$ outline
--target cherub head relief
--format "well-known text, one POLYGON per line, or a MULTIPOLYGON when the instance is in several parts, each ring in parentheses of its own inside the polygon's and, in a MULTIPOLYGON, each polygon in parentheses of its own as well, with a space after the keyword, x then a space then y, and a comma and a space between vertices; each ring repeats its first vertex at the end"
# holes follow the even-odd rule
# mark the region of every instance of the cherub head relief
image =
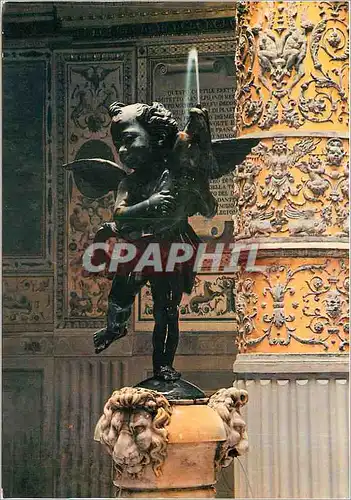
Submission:
POLYGON ((325 148, 327 160, 328 165, 340 166, 344 157, 346 153, 343 148, 343 143, 341 139, 337 138, 332 138, 328 140, 328 141, 325 148))
POLYGON ((330 290, 327 295, 325 300, 324 301, 326 309, 326 311, 329 317, 333 318, 337 318, 341 314, 342 310, 342 303, 343 303, 341 295, 337 290, 330 290))
POLYGON ((222 419, 226 432, 227 439, 218 450, 216 459, 217 467, 227 467, 232 461, 234 457, 242 455, 248 451, 248 437, 246 429, 246 424, 241 415, 240 410, 248 401, 248 393, 244 390, 240 390, 234 387, 227 389, 221 389, 211 396, 209 400, 208 405, 215 410, 222 419))
POLYGON ((172 407, 163 395, 148 389, 127 387, 114 392, 105 405, 103 414, 96 425, 94 439, 102 443, 112 457, 116 471, 115 480, 125 473, 132 477, 137 477, 141 475, 145 467, 150 464, 156 476, 160 476, 166 455, 168 436, 167 426, 170 422, 172 407))

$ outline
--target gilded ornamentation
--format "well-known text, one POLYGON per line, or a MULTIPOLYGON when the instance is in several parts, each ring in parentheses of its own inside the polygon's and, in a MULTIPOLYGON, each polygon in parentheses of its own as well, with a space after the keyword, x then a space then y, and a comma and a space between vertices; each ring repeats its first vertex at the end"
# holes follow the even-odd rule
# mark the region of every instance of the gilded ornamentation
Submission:
POLYGON ((323 235, 331 221, 331 207, 326 207, 319 212, 320 217, 315 217, 318 211, 313 209, 303 210, 287 207, 284 213, 290 219, 288 223, 288 228, 290 236, 306 236, 323 235))
POLYGON ((330 342, 337 345, 342 352, 349 343, 348 335, 349 333, 349 311, 348 304, 349 282, 348 270, 344 262, 341 261, 340 269, 327 270, 322 276, 317 276, 308 283, 309 292, 303 296, 305 306, 302 313, 310 319, 308 327, 315 336, 319 338, 323 346, 327 349, 330 342))
POLYGON ((289 4, 285 6, 281 5, 275 9, 271 9, 266 13, 267 25, 263 31, 262 25, 255 26, 255 31, 258 36, 257 47, 258 45, 257 55, 259 60, 260 72, 258 78, 261 83, 270 91, 273 87, 272 94, 276 98, 280 99, 288 93, 288 89, 294 87, 305 74, 304 63, 307 51, 307 43, 306 34, 313 26, 306 21, 301 23, 302 30, 298 28, 295 20, 297 15, 296 6, 289 4), (285 9, 287 12, 285 20, 283 13, 285 9), (291 79, 291 75, 294 71, 294 77, 291 79), (290 78, 290 84, 286 85, 290 78))
MULTIPOLYGON (((250 295, 246 294, 246 300, 237 299, 237 307, 238 321, 235 329, 237 346, 242 351, 250 350, 263 343, 268 346, 282 346, 290 349, 299 345, 318 346, 325 351, 343 351, 349 343, 348 334, 348 319, 349 315, 348 306, 348 271, 345 261, 328 259, 323 263, 302 264, 293 268, 286 264, 268 264, 265 271, 257 273, 250 287, 250 295), (260 296, 265 300, 256 300, 260 296)), ((239 277, 241 282, 245 281, 245 273, 239 277)))
POLYGON ((145 467, 150 466, 157 477, 162 474, 162 468, 167 454, 168 432, 167 427, 170 423, 172 408, 167 399, 161 394, 151 390, 140 388, 125 387, 114 392, 105 405, 103 414, 96 425, 94 439, 103 444, 107 451, 112 457, 114 469, 114 481, 116 485, 123 474, 136 479, 143 474, 145 467))
MULTIPOLYGON (((308 162, 302 162, 295 165, 303 172, 309 175, 309 179, 305 184, 306 188, 310 190, 314 196, 311 200, 316 200, 319 196, 323 195, 330 185, 327 179, 323 178, 323 174, 325 174, 325 169, 322 165, 322 160, 317 156, 311 155, 308 162)), ((305 194, 306 199, 310 199, 307 194, 305 194)))
POLYGON ((234 175, 233 234, 235 241, 263 245, 255 264, 261 268, 253 274, 241 269, 235 277, 237 289, 248 279, 252 279, 251 300, 236 298, 236 319, 232 322, 239 352, 266 353, 287 353, 344 352, 349 344, 347 320, 348 316, 346 254, 346 238, 349 233, 350 211, 349 207, 348 122, 349 19, 347 2, 275 2, 245 2, 237 8, 236 53, 237 84, 236 97, 236 135, 260 137, 261 142, 234 175), (248 182, 243 174, 249 166, 251 175, 248 182), (250 196, 243 196, 246 189, 250 196))
MULTIPOLYGON (((275 230, 271 220, 269 220, 273 215, 273 211, 263 213, 257 210, 248 210, 242 225, 241 232, 239 231, 239 227, 234 224, 234 235, 237 239, 241 239, 250 238, 256 236, 269 236, 273 232, 275 232, 275 230)), ((236 214, 232 216, 234 223, 236 218, 236 214)))
POLYGON ((343 144, 341 140, 337 138, 332 138, 327 141, 325 148, 326 157, 326 161, 329 165, 340 166, 346 153, 343 147, 343 144))
POLYGON ((299 2, 272 2, 258 7, 253 3, 244 11, 240 11, 237 34, 236 64, 238 76, 237 105, 236 115, 238 131, 249 129, 265 130, 279 128, 283 125, 288 129, 307 129, 313 124, 335 123, 343 125, 346 132, 348 121, 347 94, 348 57, 349 53, 347 15, 347 2, 316 2, 303 5, 299 2), (328 71, 332 63, 334 71, 328 71))
POLYGON ((293 149, 289 149, 286 139, 282 137, 278 137, 273 140, 271 150, 265 144, 261 143, 256 151, 263 160, 265 165, 269 169, 269 173, 265 180, 265 186, 261 186, 262 197, 268 201, 261 205, 266 206, 274 199, 278 201, 284 198, 289 198, 288 195, 297 196, 302 186, 294 186, 295 180, 291 172, 291 168, 299 159, 315 149, 315 142, 311 139, 304 139, 298 142, 294 145, 293 149))
POLYGON ((219 445, 215 460, 217 468, 229 466, 235 457, 245 454, 248 450, 248 436, 246 428, 246 424, 241 415, 241 409, 248 401, 248 395, 247 391, 231 387, 231 388, 219 390, 209 398, 208 405, 215 410, 222 419, 225 428, 227 440, 219 445))
POLYGON ((234 185, 233 193, 234 207, 232 218, 234 225, 233 233, 236 240, 263 237, 291 236, 298 237, 323 235, 341 237, 347 234, 347 221, 349 208, 348 181, 349 173, 347 161, 346 142, 338 138, 327 139, 311 138, 294 139, 283 137, 277 137, 260 143, 253 151, 249 158, 233 173, 234 185))

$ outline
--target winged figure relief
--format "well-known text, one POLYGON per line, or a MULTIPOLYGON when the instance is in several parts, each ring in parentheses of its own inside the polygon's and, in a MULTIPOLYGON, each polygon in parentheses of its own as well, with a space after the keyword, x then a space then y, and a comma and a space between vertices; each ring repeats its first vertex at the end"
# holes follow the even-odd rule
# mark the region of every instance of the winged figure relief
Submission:
POLYGON ((295 180, 292 174, 292 170, 301 158, 313 151, 320 140, 316 140, 311 138, 304 138, 294 145, 292 149, 288 148, 288 143, 286 137, 275 137, 270 149, 267 145, 261 143, 256 149, 258 155, 262 157, 265 165, 268 169, 269 173, 265 180, 265 186, 261 186, 262 196, 268 200, 261 206, 267 206, 274 199, 280 201, 288 195, 297 196, 303 186, 295 185, 295 180))
POLYGON ((291 236, 313 236, 322 234, 326 231, 330 217, 330 207, 326 207, 320 211, 314 208, 312 209, 299 210, 292 206, 287 206, 285 209, 285 214, 290 220, 288 224, 289 232, 291 236), (320 213, 320 217, 316 216, 320 213))
POLYGON ((263 85, 270 91, 272 85, 275 89, 275 96, 281 97, 287 94, 288 90, 286 87, 285 77, 290 77, 293 69, 295 69, 296 73, 290 86, 290 88, 296 85, 305 73, 303 64, 307 51, 307 42, 305 34, 298 29, 291 27, 285 34, 280 35, 270 30, 261 33, 259 37, 258 48, 258 55, 261 71, 259 78, 263 85), (266 77, 270 75, 270 80, 266 77))

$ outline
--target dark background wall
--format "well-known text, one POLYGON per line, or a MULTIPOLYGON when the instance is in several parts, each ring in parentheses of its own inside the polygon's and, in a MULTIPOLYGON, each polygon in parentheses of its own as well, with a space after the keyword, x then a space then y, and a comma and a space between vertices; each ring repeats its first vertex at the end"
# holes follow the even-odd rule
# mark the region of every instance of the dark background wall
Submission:
MULTIPOLYGON (((151 325, 145 294, 139 301, 127 336, 99 356, 93 354, 92 333, 103 324, 109 285, 105 280, 83 279, 79 258, 101 221, 109 218, 113 201, 112 194, 95 202, 81 197, 72 180, 61 169, 62 164, 75 158, 94 155, 114 158, 114 153, 108 131, 109 121, 105 106, 115 100, 127 102, 161 100, 181 121, 186 61, 188 50, 195 45, 199 51, 202 99, 211 112, 214 137, 233 136, 234 80, 234 20, 232 6, 218 3, 180 4, 158 2, 154 4, 73 4, 46 3, 6 4, 3 17, 3 317, 3 485, 5 497, 87 497, 112 496, 109 460, 99 445, 93 442, 93 429, 107 398, 114 389, 136 383, 149 375, 151 368, 151 325)), ((196 313, 185 307, 182 322, 182 334, 176 365, 185 378, 200 386, 208 393, 233 383, 232 366, 235 356, 234 340, 230 320, 233 312, 227 304, 228 289, 223 295, 221 322, 210 300, 208 309, 196 313)), ((230 219, 230 179, 212 187, 222 197, 217 225, 223 229, 230 219)), ((222 473, 218 487, 218 496, 233 496, 233 474, 230 468, 222 473)), ((199 276, 197 296, 203 295, 204 285, 217 283, 218 275, 204 274, 199 276)), ((193 224, 201 229, 201 221, 195 220, 193 224)))

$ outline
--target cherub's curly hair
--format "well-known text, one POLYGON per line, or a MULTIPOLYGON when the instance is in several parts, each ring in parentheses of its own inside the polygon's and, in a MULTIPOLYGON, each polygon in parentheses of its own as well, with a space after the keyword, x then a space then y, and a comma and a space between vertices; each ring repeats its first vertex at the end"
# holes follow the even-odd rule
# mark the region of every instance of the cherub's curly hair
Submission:
POLYGON ((172 407, 166 398, 158 392, 143 388, 126 387, 114 392, 105 405, 103 414, 100 418, 95 429, 94 439, 106 445, 113 458, 113 449, 117 442, 118 436, 117 430, 118 426, 114 425, 118 419, 118 414, 124 410, 131 409, 140 409, 148 411, 153 417, 152 421, 153 437, 149 453, 153 470, 157 478, 161 474, 163 464, 167 454, 168 432, 166 428, 170 422, 172 411, 172 407))
MULTIPOLYGON (((178 125, 171 112, 164 107, 161 103, 153 102, 152 106, 142 103, 137 103, 129 106, 135 107, 135 118, 147 129, 151 136, 153 142, 157 143, 162 140, 162 147, 166 149, 173 147, 178 131, 178 125)), ((113 138, 118 136, 118 126, 121 120, 121 116, 123 109, 129 105, 118 102, 113 102, 109 108, 109 113, 112 119, 111 126, 111 134, 113 138)))

